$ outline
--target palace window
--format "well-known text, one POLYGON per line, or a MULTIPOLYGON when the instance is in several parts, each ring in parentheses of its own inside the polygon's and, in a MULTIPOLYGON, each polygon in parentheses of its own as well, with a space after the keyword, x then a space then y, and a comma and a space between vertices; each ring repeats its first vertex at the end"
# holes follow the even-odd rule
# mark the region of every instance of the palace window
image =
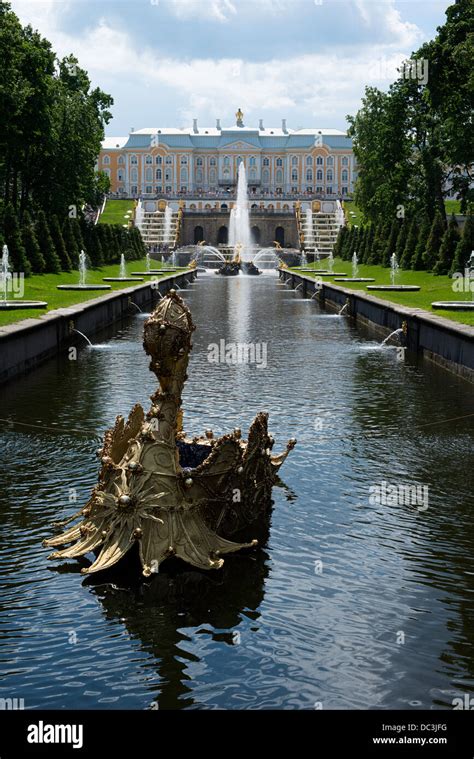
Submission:
POLYGON ((281 158, 277 158, 276 161, 276 166, 278 167, 282 167, 283 165, 283 159, 281 158))
POLYGON ((332 194, 332 188, 333 187, 329 186, 327 188, 327 194, 332 194))
POLYGON ((327 172, 327 176, 326 178, 328 182, 332 182, 333 180, 333 174, 332 170, 328 170, 327 172))
POLYGON ((131 187, 131 191, 132 195, 136 195, 138 191, 138 189, 136 185, 132 186, 131 187))
POLYGON ((292 193, 296 193, 294 194, 298 193, 298 188, 294 186, 292 188, 292 193))
POLYGON ((309 185, 306 189, 308 193, 312 193, 313 191, 312 187, 310 186, 309 185))
POLYGON ((344 166, 348 166, 348 158, 347 156, 343 156, 342 159, 342 165, 344 166))
POLYGON ((138 170, 135 168, 134 167, 131 171, 131 182, 138 182, 138 170))
POLYGON ((342 188, 342 195, 347 195, 348 193, 348 188, 344 186, 342 188))
POLYGON ((124 160, 124 156, 122 155, 121 154, 118 158, 118 164, 123 165, 125 161, 124 160))
POLYGON ((318 166, 324 165, 323 164, 323 158, 320 156, 318 156, 316 162, 318 166))
POLYGON ((203 165, 203 161, 202 157, 198 157, 196 161, 196 165, 200 167, 204 166, 203 165))
POLYGON ((145 158, 145 164, 152 164, 153 160, 151 155, 146 155, 145 158))
POLYGON ((145 173, 145 181, 148 182, 152 182, 153 180, 153 172, 152 168, 146 168, 145 173))
POLYGON ((183 168, 182 170, 181 168, 181 181, 183 182, 187 182, 188 180, 188 172, 187 168, 183 168))
POLYGON ((292 166, 297 166, 298 164, 298 158, 295 156, 293 156, 292 159, 292 166))
POLYGON ((293 182, 297 182, 298 180, 298 171, 295 169, 292 170, 291 178, 293 182))
POLYGON ((152 186, 146 186, 145 191, 146 194, 152 194, 153 190, 152 186))
POLYGON ((169 156, 166 156, 165 162, 167 165, 171 165, 173 163, 173 159, 172 156, 168 155, 169 156))
POLYGON ((156 189, 156 193, 161 193, 162 191, 162 186, 156 186, 155 191, 156 189))
POLYGON ((334 158, 332 156, 328 156, 327 160, 327 164, 328 166, 332 166, 334 162, 334 158))
POLYGON ((270 165, 270 161, 268 157, 265 157, 263 160, 263 165, 264 167, 268 167, 270 165))
POLYGON ((110 157, 107 155, 106 154, 103 158, 102 163, 103 161, 103 165, 109 165, 110 163, 110 157))
POLYGON ((110 179, 111 172, 110 168, 105 168, 104 170, 103 168, 103 173, 107 175, 110 179))
POLYGON ((215 169, 211 169, 209 175, 211 185, 216 183, 216 173, 215 169))
POLYGON ((276 182, 279 184, 283 183, 283 171, 280 169, 279 168, 276 172, 276 182))
POLYGON ((157 155, 155 159, 155 163, 158 165, 161 165, 162 163, 162 157, 158 155, 157 155))
POLYGON ((196 182, 201 183, 203 180, 203 174, 202 169, 197 169, 196 174, 196 182))
POLYGON ((172 190, 171 186, 166 186, 165 192, 169 194, 173 191, 172 190))
POLYGON ((323 190, 322 186, 317 186, 316 189, 316 193, 321 193, 322 195, 323 190))
POLYGON ((136 155, 132 155, 130 161, 131 165, 138 165, 138 160, 136 155))
POLYGON ((215 157, 211 157, 210 160, 210 166, 216 166, 217 162, 216 163, 216 159, 215 157))
POLYGON ((157 169, 156 172, 156 180, 162 181, 162 171, 161 169, 157 169))
POLYGON ((230 158, 229 156, 225 156, 224 159, 224 166, 230 166, 230 158))
POLYGON ((255 167, 256 165, 256 159, 253 155, 252 157, 251 155, 249 163, 250 167, 255 167))
POLYGON ((348 171, 345 169, 342 171, 341 178, 343 182, 347 182, 348 180, 348 171))
POLYGON ((165 181, 171 181, 172 179, 172 173, 170 170, 166 170, 165 175, 165 181))
POLYGON ((312 182, 313 178, 313 173, 312 169, 308 169, 306 173, 306 179, 308 182, 312 182))
POLYGON ((181 165, 187 165, 188 161, 188 160, 187 156, 182 156, 181 159, 181 165))
POLYGON ((316 175, 317 180, 322 181, 323 179, 323 173, 321 169, 317 170, 317 177, 316 175))
POLYGON ((181 192, 187 192, 187 187, 186 185, 182 185, 180 189, 181 189, 181 192))
POLYGON ((243 158, 240 156, 238 156, 237 161, 237 167, 239 167, 241 162, 244 163, 244 167, 245 166, 245 162, 243 158))
POLYGON ((117 172, 117 177, 118 181, 124 181, 124 171, 123 169, 119 169, 117 172))
POLYGON ((252 180, 256 180, 257 174, 256 170, 255 168, 251 168, 249 174, 249 178, 252 180))
POLYGON ((223 171, 223 175, 224 179, 226 179, 230 178, 230 170, 229 168, 225 168, 223 171))
POLYGON ((306 159, 306 165, 312 167, 313 163, 313 160, 311 156, 308 156, 306 159))
POLYGON ((263 184, 268 185, 270 182, 270 173, 268 169, 264 169, 262 173, 262 180, 263 184))

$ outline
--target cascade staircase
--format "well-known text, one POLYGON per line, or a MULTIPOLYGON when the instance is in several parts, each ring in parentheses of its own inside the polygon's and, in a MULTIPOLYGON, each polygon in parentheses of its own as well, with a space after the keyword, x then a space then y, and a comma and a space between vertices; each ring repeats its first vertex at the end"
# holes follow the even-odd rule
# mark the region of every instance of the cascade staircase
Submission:
POLYGON ((333 250, 337 239, 340 227, 335 212, 315 212, 307 213, 298 208, 296 213, 298 232, 300 243, 300 248, 305 251, 307 255, 314 255, 319 252, 320 258, 328 257, 333 250))

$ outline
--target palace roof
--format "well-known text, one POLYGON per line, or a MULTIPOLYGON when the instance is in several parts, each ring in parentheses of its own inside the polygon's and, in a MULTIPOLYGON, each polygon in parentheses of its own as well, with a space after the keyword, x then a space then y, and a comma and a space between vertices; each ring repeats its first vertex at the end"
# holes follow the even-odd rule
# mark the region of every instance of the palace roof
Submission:
POLYGON ((238 149, 238 143, 241 143, 242 148, 251 147, 258 150, 275 149, 285 150, 310 148, 314 147, 316 138, 321 135, 323 144, 334 149, 351 149, 353 140, 344 132, 336 129, 312 128, 293 130, 283 125, 279 127, 256 128, 236 125, 231 127, 198 127, 196 122, 194 127, 181 128, 145 128, 133 131, 126 137, 107 137, 102 144, 103 150, 111 150, 120 148, 139 149, 156 146, 156 137, 166 146, 172 148, 225 150, 226 146, 238 149))

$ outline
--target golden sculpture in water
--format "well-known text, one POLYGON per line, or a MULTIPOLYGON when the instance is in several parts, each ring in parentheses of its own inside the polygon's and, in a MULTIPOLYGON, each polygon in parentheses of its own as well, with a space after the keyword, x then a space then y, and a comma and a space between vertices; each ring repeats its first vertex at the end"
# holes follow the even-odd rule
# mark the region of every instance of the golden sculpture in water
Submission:
POLYGON ((239 264, 241 264, 241 254, 243 247, 242 242, 241 244, 240 242, 236 244, 233 258, 232 263, 239 264))
POLYGON ((159 387, 151 397, 152 405, 147 415, 139 404, 133 408, 127 422, 119 415, 114 427, 105 434, 103 446, 99 453, 101 460, 99 479, 86 506, 57 526, 64 527, 76 518, 81 522, 43 543, 47 546, 55 547, 73 544, 51 553, 50 559, 75 558, 95 551, 99 555, 89 567, 81 570, 85 575, 113 567, 133 546, 137 546, 143 573, 146 577, 155 572, 165 559, 175 556, 200 569, 219 569, 223 563, 222 556, 256 544, 254 540, 244 543, 232 542, 228 538, 245 527, 268 516, 271 505, 271 492, 277 473, 296 441, 290 439, 285 452, 272 456, 273 440, 267 431, 267 414, 259 413, 250 428, 247 442, 242 440, 240 428, 216 440, 209 429, 203 437, 188 438, 182 430, 181 396, 186 379, 192 333, 195 329, 190 312, 182 299, 172 289, 147 320, 144 329, 144 349, 151 358, 150 368, 158 377, 159 387))

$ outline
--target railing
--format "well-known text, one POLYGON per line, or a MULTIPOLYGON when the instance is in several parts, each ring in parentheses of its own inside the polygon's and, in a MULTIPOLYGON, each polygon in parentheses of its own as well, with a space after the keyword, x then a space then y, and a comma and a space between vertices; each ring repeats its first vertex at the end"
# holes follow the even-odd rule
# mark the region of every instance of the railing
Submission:
MULTIPOLYGON (((143 193, 138 194, 110 193, 106 196, 110 199, 120 199, 124 200, 129 199, 156 200, 162 199, 178 201, 182 199, 187 199, 199 201, 206 200, 232 200, 236 198, 236 191, 229 192, 217 191, 204 191, 201 193, 195 191, 191 192, 153 193, 149 194, 143 193)), ((309 201, 316 200, 342 200, 340 201, 353 200, 351 195, 330 194, 326 193, 286 193, 268 192, 260 190, 258 193, 250 193, 250 200, 254 199, 262 199, 270 201, 293 200, 309 201)), ((228 182, 225 186, 230 186, 228 182)))

